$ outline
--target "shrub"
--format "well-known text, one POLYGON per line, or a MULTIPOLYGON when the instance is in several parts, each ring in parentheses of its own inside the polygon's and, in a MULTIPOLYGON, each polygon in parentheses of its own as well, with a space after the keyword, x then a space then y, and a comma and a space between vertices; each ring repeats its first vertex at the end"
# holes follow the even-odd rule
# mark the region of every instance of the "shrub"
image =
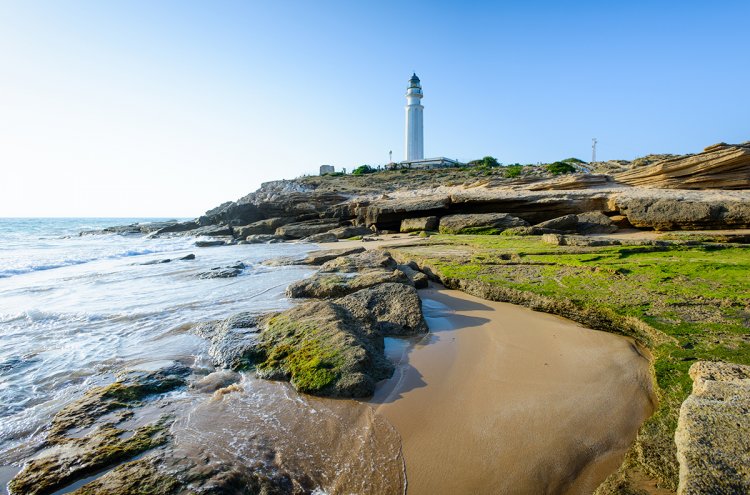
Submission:
POLYGON ((562 162, 567 163, 569 163, 582 164, 587 163, 582 160, 574 157, 570 157, 572 158, 569 158, 562 160, 562 162))
POLYGON ((509 165, 504 168, 504 176, 507 178, 515 178, 520 176, 523 168, 520 164, 515 164, 513 165, 509 165))
POLYGON ((575 172, 576 168, 568 163, 558 161, 545 166, 546 170, 554 175, 565 174, 575 172))
POLYGON ((373 173, 377 170, 376 169, 368 165, 361 165, 353 170, 352 173, 354 175, 361 175, 373 173))

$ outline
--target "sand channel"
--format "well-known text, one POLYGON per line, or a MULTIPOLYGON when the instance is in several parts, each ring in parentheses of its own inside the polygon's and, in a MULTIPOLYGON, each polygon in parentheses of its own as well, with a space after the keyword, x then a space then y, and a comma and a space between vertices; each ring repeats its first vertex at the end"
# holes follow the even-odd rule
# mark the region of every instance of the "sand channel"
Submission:
POLYGON ((464 494, 568 494, 591 493, 608 475, 617 469, 643 421, 653 412, 654 402, 647 357, 630 339, 581 327, 574 322, 509 304, 491 302, 437 286, 420 291, 431 333, 416 342, 388 340, 387 353, 400 364, 393 378, 383 383, 372 400, 377 413, 392 423, 401 436, 409 495, 464 494))

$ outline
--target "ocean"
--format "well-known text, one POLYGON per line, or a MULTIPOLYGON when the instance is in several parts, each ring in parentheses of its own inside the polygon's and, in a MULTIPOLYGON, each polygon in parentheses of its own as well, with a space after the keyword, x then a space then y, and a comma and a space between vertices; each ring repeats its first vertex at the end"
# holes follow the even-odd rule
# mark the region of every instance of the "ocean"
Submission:
POLYGON ((112 382, 115 372, 145 363, 191 357, 197 363, 206 362, 206 342, 183 329, 196 322, 222 318, 241 311, 266 312, 288 307, 290 303, 284 296, 285 286, 311 272, 303 267, 266 267, 261 262, 272 257, 299 255, 315 247, 309 244, 244 245, 196 248, 192 237, 152 238, 140 235, 78 235, 80 231, 161 219, 123 218, 46 218, 12 219, 0 219, 0 402, 0 466, 20 463, 43 438, 44 428, 56 412, 92 386, 112 382), (211 268, 229 265, 241 260, 247 266, 238 277, 224 279, 200 279, 196 275, 211 268), (173 259, 169 263, 143 264, 153 260, 173 259), (177 260, 192 253, 195 260, 177 260))

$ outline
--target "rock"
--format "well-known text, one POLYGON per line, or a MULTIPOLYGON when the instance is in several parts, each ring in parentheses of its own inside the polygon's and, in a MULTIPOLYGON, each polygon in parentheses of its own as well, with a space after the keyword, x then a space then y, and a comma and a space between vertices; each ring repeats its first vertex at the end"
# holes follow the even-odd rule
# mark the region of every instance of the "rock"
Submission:
POLYGON ((108 425, 104 425, 83 437, 58 439, 55 444, 27 462, 22 470, 11 481, 8 486, 12 494, 42 495, 52 493, 81 478, 99 471, 161 445, 167 441, 168 433, 165 418, 160 421, 135 429, 130 437, 120 438, 127 432, 108 425))
POLYGON ((546 229, 551 229, 561 231, 575 231, 579 221, 578 215, 573 214, 569 214, 536 224, 535 227, 546 229))
POLYGON ((254 350, 257 342, 258 324, 257 316, 250 313, 240 313, 223 320, 201 323, 192 328, 192 332, 210 341, 208 353, 215 366, 237 370, 247 368, 254 361, 254 350))
POLYGON ((385 336, 393 335, 398 336, 405 336, 425 333, 429 330, 422 314, 421 301, 414 287, 398 283, 385 283, 355 292, 335 301, 338 304, 349 310, 352 315, 361 320, 366 322, 385 336))
POLYGON ((235 265, 223 267, 215 267, 208 271, 199 273, 196 276, 200 279, 227 278, 237 277, 245 268, 245 264, 241 262, 237 262, 235 265))
POLYGON ((598 211, 593 211, 577 215, 577 225, 575 229, 578 233, 587 235, 590 234, 603 234, 615 232, 617 228, 612 222, 609 217, 598 211))
POLYGON ((427 217, 412 218, 402 219, 400 226, 400 232, 403 233, 426 231, 435 231, 438 227, 438 217, 434 216, 429 216, 427 217))
POLYGON ((351 315, 344 307, 329 301, 318 301, 306 303, 267 318, 262 322, 257 350, 263 354, 256 364, 256 371, 261 378, 289 380, 296 390, 310 394, 337 397, 364 397, 372 395, 377 381, 390 377, 394 368, 383 355, 383 340, 379 333, 351 315))
POLYGON ((317 220, 311 220, 303 222, 295 222, 284 225, 276 229, 275 234, 290 239, 300 239, 331 230, 339 226, 339 220, 322 219, 317 220))
POLYGON ((334 234, 330 232, 326 232, 312 235, 302 240, 307 242, 314 243, 329 243, 338 242, 338 237, 334 234))
POLYGON ((722 143, 708 147, 701 153, 694 155, 680 156, 660 161, 652 165, 635 169, 616 175, 615 179, 619 182, 635 186, 655 188, 688 189, 750 189, 750 141, 742 144, 730 145, 722 143))
POLYGON ((182 386, 186 384, 186 377, 191 371, 189 367, 173 363, 154 371, 131 370, 119 373, 115 382, 106 386, 92 388, 85 393, 82 398, 65 407, 56 414, 52 421, 47 440, 54 443, 56 438, 63 436, 68 430, 90 426, 98 417, 115 410, 135 405, 148 396, 169 391, 182 386))
POLYGON ((646 198, 619 198, 617 204, 621 213, 627 216, 628 221, 637 228, 651 228, 657 230, 691 230, 714 229, 731 229, 750 228, 750 202, 738 201, 698 201, 650 197, 646 198))
POLYGON ((183 257, 179 258, 179 260, 195 260, 195 255, 191 253, 183 257))
POLYGON ((206 393, 213 393, 218 390, 229 386, 240 381, 241 379, 241 375, 235 371, 225 370, 221 370, 209 374, 197 381, 191 384, 191 388, 199 392, 206 393))
POLYGON ((566 245, 566 239, 564 235, 558 234, 543 234, 541 240, 544 243, 554 245, 566 245))
POLYGON ((245 238, 245 242, 249 244, 258 244, 265 243, 269 244, 283 242, 285 237, 272 234, 255 234, 253 235, 249 235, 245 238))
POLYGON ((349 239, 355 237, 367 235, 372 233, 370 229, 362 226, 345 226, 330 230, 328 233, 333 234, 339 239, 349 239))
MULTIPOLYGON (((158 260, 153 260, 146 262, 140 264, 142 265, 153 265, 158 264, 169 263, 173 260, 171 259, 156 259, 158 260)), ((177 259, 181 261, 186 260, 192 260, 196 259, 194 254, 189 254, 183 257, 177 259)))
POLYGON ((344 256, 340 256, 324 263, 320 269, 320 273, 333 272, 343 272, 348 273, 377 269, 393 271, 398 263, 387 252, 376 250, 369 250, 344 256))
POLYGON ((343 296, 362 289, 389 282, 409 284, 410 282, 407 276, 400 270, 395 269, 391 271, 380 269, 373 269, 354 274, 340 273, 318 273, 312 276, 289 285, 286 290, 286 296, 290 298, 334 298, 343 296))
POLYGON ((165 226, 150 233, 150 235, 154 237, 158 237, 167 234, 180 234, 187 231, 193 230, 199 227, 198 223, 194 221, 188 221, 186 222, 181 222, 168 225, 165 226))
POLYGON ((440 218, 439 229, 440 233, 455 234, 497 234, 508 228, 524 226, 528 226, 527 222, 521 219, 505 213, 479 213, 475 214, 466 214, 448 215, 440 218))
POLYGON ((333 250, 317 251, 311 253, 305 258, 301 260, 293 260, 291 264, 302 265, 311 265, 318 266, 337 258, 344 256, 352 255, 364 252, 366 248, 362 247, 354 247, 356 248, 337 249, 333 250))
POLYGON ((194 243, 196 247, 210 247, 226 245, 226 241, 222 240, 199 240, 194 243))
POLYGON ((399 264, 397 266, 398 270, 402 271, 407 277, 412 285, 417 289, 422 289, 428 287, 429 280, 427 276, 412 265, 408 265, 399 264))
POLYGON ((184 485, 173 476, 174 469, 166 469, 162 466, 165 462, 160 456, 150 455, 144 458, 122 464, 71 493, 71 495, 131 495, 135 494, 162 495, 177 495, 183 492, 184 485))
POLYGON ((693 392, 682 404, 675 437, 680 468, 678 495, 750 493, 750 366, 727 363, 701 361, 692 365, 689 372, 693 380, 693 392))
POLYGON ((250 224, 233 228, 233 233, 237 238, 244 239, 251 235, 265 235, 274 234, 277 228, 293 221, 293 218, 283 217, 276 217, 267 219, 260 220, 250 224))

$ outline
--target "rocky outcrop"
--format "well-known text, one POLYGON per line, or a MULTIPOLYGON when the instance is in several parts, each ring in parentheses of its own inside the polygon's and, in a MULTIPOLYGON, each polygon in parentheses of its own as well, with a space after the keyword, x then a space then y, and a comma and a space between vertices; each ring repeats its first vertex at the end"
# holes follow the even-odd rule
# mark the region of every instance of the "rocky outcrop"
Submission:
POLYGON ((245 243, 250 244, 271 244, 285 241, 284 240, 284 237, 271 234, 256 234, 252 235, 248 235, 245 239, 245 243))
POLYGON ((481 213, 477 214, 467 214, 449 215, 445 216, 440 219, 439 230, 441 233, 454 234, 494 234, 499 233, 508 228, 528 226, 528 223, 520 218, 514 217, 506 213, 481 213))
POLYGON ((338 242, 338 237, 334 234, 329 231, 312 235, 303 239, 304 242, 317 243, 331 243, 338 242))
POLYGON ((356 292, 335 301, 346 309, 353 315, 374 328, 382 335, 405 336, 428 332, 422 312, 420 299, 415 288, 401 283, 384 283, 373 287, 356 292))
POLYGON ((680 469, 678 495, 750 493, 750 366, 716 362, 697 362, 691 366, 689 374, 693 380, 693 393, 682 403, 675 439, 680 469))
POLYGON ((309 254, 304 258, 300 259, 294 258, 279 258, 270 260, 266 263, 271 266, 296 265, 304 265, 319 266, 334 259, 344 256, 352 255, 365 252, 365 248, 360 246, 351 248, 325 250, 319 251, 315 251, 309 254))
POLYGON ((636 168, 615 176, 616 181, 634 186, 654 188, 683 189, 750 189, 750 141, 742 144, 732 145, 722 143, 707 147, 703 152, 695 155, 680 156, 664 160, 642 168, 636 168))
POLYGON ((658 230, 691 230, 714 229, 750 228, 750 202, 732 201, 708 201, 686 200, 675 198, 641 197, 637 198, 630 198, 626 197, 617 199, 617 205, 622 213, 627 216, 629 223, 638 228, 646 228, 658 230))
POLYGON ((419 216, 438 216, 447 213, 451 200, 449 196, 431 196, 427 197, 395 200, 394 199, 378 200, 367 205, 355 208, 358 224, 367 226, 376 225, 379 229, 399 231, 402 220, 419 216))
POLYGON ((546 180, 529 186, 528 190, 532 191, 549 190, 566 190, 583 189, 610 185, 613 181, 611 176, 603 174, 571 174, 563 177, 546 180))
POLYGON ((412 262, 408 264, 401 264, 397 265, 398 270, 402 271, 407 277, 412 285, 417 289, 427 288, 429 281, 428 276, 422 273, 416 263, 412 262))
POLYGON ((434 216, 429 216, 427 217, 412 218, 402 219, 400 226, 400 232, 405 233, 423 231, 435 231, 438 227, 438 217, 434 216))

